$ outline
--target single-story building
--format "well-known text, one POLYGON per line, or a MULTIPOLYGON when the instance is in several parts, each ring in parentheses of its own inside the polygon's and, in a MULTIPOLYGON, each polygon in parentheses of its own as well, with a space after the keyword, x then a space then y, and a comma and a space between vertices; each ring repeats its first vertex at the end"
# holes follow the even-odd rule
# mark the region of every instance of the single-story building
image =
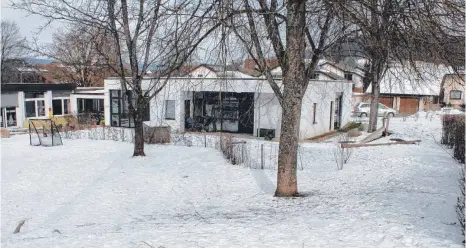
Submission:
MULTIPOLYGON (((237 71, 219 72, 207 67, 197 67, 193 72, 184 77, 171 78, 166 85, 151 102, 147 112, 144 117, 145 123, 152 126, 170 126, 172 130, 181 132, 193 130, 212 132, 220 131, 263 136, 265 131, 273 132, 275 137, 280 136, 281 114, 281 107, 268 82, 264 78, 251 76, 237 71)), ((313 137, 339 128, 348 123, 351 113, 351 101, 352 85, 345 80, 311 80, 303 100, 300 128, 300 138, 304 139, 313 137)), ((124 127, 134 127, 133 122, 126 105, 119 78, 107 78, 105 82, 105 107, 105 125, 124 127)), ((144 91, 153 87, 153 81, 149 78, 144 78, 142 87, 144 91)), ((277 83, 281 85, 281 80, 277 78, 277 83)))
POLYGON ((49 118, 53 116, 54 120, 59 124, 65 121, 64 116, 72 113, 72 110, 70 106, 70 96, 72 92, 77 86, 74 84, 51 84, 36 83, 32 84, 1 84, 1 126, 7 128, 19 128, 28 126, 27 120, 30 118, 49 118))
POLYGON ((86 118, 91 116, 94 119, 104 120, 104 87, 76 88, 76 84, 69 84, 65 83, 57 84, 51 84, 35 83, 33 84, 1 84, 1 111, 0 126, 6 128, 19 128, 28 127, 28 119, 32 118, 39 119, 46 119, 51 118, 58 125, 67 123, 66 116, 74 116, 78 118, 86 118))

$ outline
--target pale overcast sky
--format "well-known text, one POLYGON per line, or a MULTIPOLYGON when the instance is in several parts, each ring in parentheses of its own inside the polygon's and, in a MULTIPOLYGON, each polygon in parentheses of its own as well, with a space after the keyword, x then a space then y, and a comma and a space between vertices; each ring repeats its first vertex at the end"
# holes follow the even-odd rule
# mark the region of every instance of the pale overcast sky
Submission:
POLYGON ((38 30, 40 26, 45 24, 46 22, 42 17, 30 15, 20 10, 9 8, 9 0, 1 0, 1 20, 11 20, 16 22, 20 29, 20 32, 29 40, 34 37, 38 38, 40 43, 52 43, 52 35, 56 28, 60 26, 59 24, 54 24, 53 27, 50 27, 43 30, 38 35, 38 30))

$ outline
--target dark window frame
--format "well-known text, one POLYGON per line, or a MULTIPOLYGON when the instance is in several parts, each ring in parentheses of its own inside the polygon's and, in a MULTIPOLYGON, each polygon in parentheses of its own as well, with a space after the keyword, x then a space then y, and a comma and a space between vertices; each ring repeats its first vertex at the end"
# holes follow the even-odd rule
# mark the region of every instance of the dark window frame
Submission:
POLYGON ((52 99, 52 112, 53 116, 63 115, 64 110, 63 107, 63 99, 52 99), (59 104, 56 104, 57 103, 59 104), (61 111, 58 111, 59 110, 61 111))
POLYGON ((345 73, 344 76, 345 79, 351 81, 353 80, 353 74, 351 73, 345 73))
MULTIPOLYGON (((119 90, 110 90, 110 125, 115 127, 119 127, 134 128, 134 122, 133 117, 129 113, 129 109, 127 113, 122 111, 128 103, 129 101, 133 101, 133 104, 135 104, 134 99, 130 96, 132 96, 132 91, 129 92, 129 99, 123 91, 119 90), (123 116, 128 115, 127 120, 128 118, 128 125, 122 125, 121 121, 123 116), (116 113, 114 110, 114 101, 118 101, 118 107, 116 113), (118 119, 118 123, 115 125, 113 122, 113 117, 115 117, 118 119)), ((144 112, 143 121, 150 121, 150 104, 148 103, 144 112)), ((99 104, 101 103, 99 100, 99 104)))

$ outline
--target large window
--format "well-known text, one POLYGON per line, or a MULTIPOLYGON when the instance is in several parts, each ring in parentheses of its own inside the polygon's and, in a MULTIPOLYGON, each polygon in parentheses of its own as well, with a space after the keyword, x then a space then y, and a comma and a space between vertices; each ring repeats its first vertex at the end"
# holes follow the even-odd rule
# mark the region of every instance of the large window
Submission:
POLYGON ((26 92, 25 95, 25 101, 26 117, 30 118, 39 117, 45 117, 46 115, 45 108, 45 104, 44 93, 42 92, 26 92))
POLYGON ((457 90, 454 90, 450 91, 450 99, 455 100, 460 100, 462 97, 462 91, 457 90))
POLYGON ((69 114, 69 104, 70 100, 66 98, 61 98, 57 99, 53 99, 52 102, 52 108, 53 114, 54 116, 59 115, 64 115, 69 114))
MULTIPOLYGON (((130 100, 134 107, 136 105, 135 98, 132 97, 132 93, 130 90, 129 94, 126 94, 120 90, 111 90, 110 93, 111 98, 110 99, 111 126, 124 127, 134 127, 134 122, 133 118, 130 114, 129 108, 129 104, 130 100)), ((149 104, 144 108, 143 121, 150 121, 150 113, 149 104)))
POLYGON ((78 114, 83 113, 103 113, 104 111, 104 99, 89 99, 79 98, 77 99, 78 107, 78 114))
POLYGON ((165 119, 168 120, 175 120, 175 100, 166 100, 165 103, 165 119))

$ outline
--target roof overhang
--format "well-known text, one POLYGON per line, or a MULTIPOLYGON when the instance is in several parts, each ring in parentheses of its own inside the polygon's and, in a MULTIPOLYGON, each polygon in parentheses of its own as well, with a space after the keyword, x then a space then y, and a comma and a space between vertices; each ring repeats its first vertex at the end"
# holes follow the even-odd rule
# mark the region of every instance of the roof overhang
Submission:
POLYGON ((76 89, 76 84, 72 83, 54 84, 50 84, 34 83, 32 84, 2 84, 1 87, 1 91, 4 92, 17 92, 24 91, 22 92, 35 91, 58 91, 71 90, 69 91, 76 89))

